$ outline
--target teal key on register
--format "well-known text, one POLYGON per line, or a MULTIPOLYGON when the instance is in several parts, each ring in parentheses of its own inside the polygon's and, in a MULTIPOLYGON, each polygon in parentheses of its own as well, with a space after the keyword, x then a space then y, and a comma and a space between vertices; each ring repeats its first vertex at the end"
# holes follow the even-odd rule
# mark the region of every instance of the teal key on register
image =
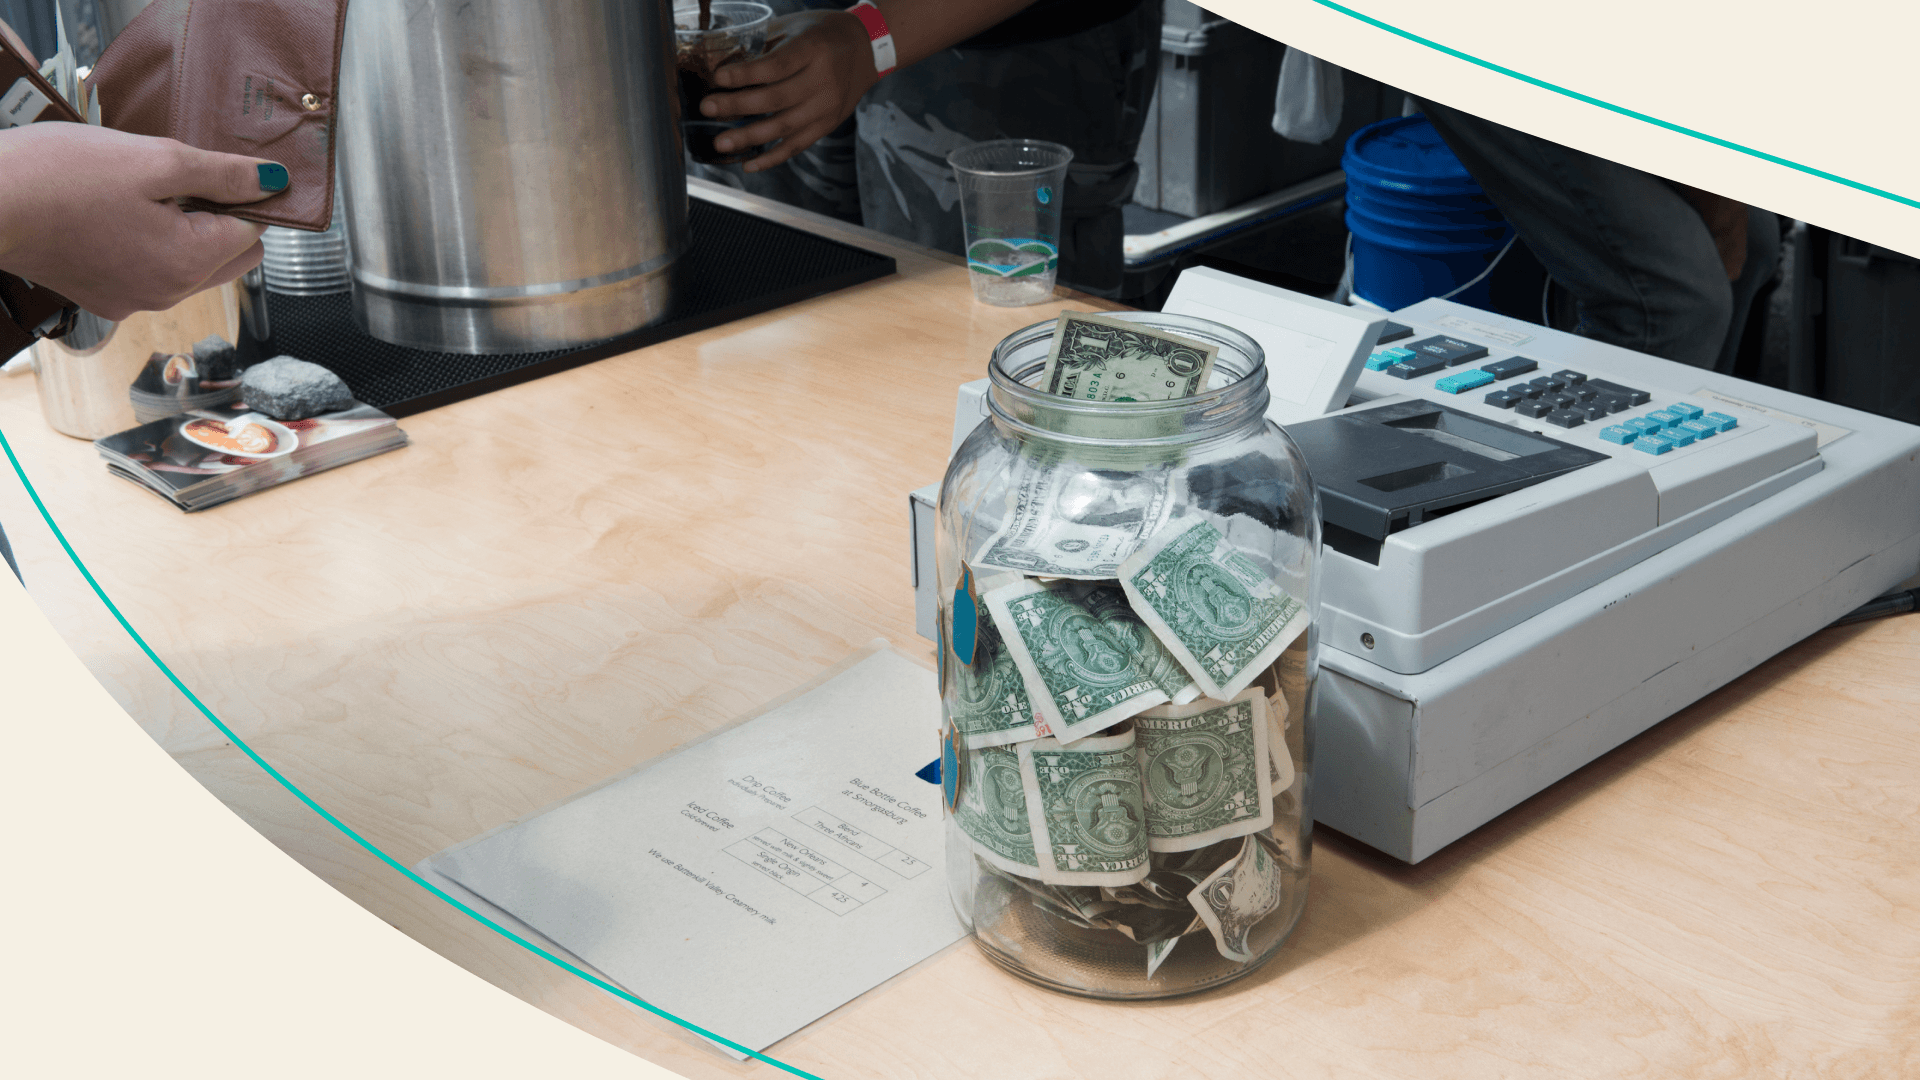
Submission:
POLYGON ((1664 429, 1665 425, 1656 420, 1645 417, 1636 417, 1625 421, 1623 425, 1630 428, 1643 435, 1657 433, 1664 429))
POLYGON ((1668 410, 1679 414, 1684 418, 1689 420, 1698 418, 1703 415, 1704 410, 1697 406, 1684 402, 1679 402, 1668 406, 1668 410))
POLYGON ((1380 371, 1416 355, 1409 349, 1396 347, 1377 351, 1372 354, 1366 363, 1367 370, 1374 371, 1380 371))
POLYGON ((1657 455, 1669 452, 1674 448, 1674 444, 1668 439, 1658 435, 1642 435, 1631 444, 1636 449, 1650 454, 1657 455))
POLYGON ((1719 412, 1712 412, 1704 415, 1701 419, 1714 424, 1719 432, 1723 432, 1733 429, 1738 425, 1738 419, 1730 415, 1719 412))
POLYGON ((1600 437, 1605 441, 1623 446, 1633 443, 1641 434, 1633 428, 1622 425, 1614 425, 1604 428, 1600 433, 1600 437))
POLYGON ((1669 427, 1661 432, 1660 437, 1665 438, 1677 448, 1689 446, 1695 442, 1697 437, 1691 432, 1678 425, 1669 427))
POLYGON ((1496 381, 1494 374, 1478 369, 1459 372, 1436 380, 1435 387, 1445 392, 1458 394, 1496 381))
POLYGON ((1700 439, 1706 439, 1718 434, 1720 430, 1716 424, 1700 419, 1691 419, 1677 426, 1682 430, 1690 432, 1700 439))
POLYGON ((1681 422, 1687 418, 1669 408, 1666 408, 1647 414, 1647 418, 1659 423, 1663 428, 1668 428, 1681 422))

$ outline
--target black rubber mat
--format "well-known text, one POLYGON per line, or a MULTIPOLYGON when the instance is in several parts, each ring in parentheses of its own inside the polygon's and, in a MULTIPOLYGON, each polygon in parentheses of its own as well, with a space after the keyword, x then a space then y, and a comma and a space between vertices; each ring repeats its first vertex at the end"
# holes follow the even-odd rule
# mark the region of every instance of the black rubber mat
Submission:
POLYGON ((472 355, 431 352, 389 344, 364 334, 353 324, 349 293, 302 297, 271 294, 268 304, 272 339, 263 345, 247 343, 262 358, 283 353, 328 367, 345 380, 357 399, 397 416, 412 414, 708 328, 896 272, 895 259, 695 198, 689 211, 693 245, 676 266, 675 310, 666 321, 629 334, 573 349, 520 354, 472 355))

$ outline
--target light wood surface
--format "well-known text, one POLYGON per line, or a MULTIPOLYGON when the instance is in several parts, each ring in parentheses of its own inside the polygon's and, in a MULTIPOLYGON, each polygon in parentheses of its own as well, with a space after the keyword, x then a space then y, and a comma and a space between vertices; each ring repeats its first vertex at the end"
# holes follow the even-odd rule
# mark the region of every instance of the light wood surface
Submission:
MULTIPOLYGON (((109 475, 91 447, 45 426, 30 377, 0 377, 0 427, 70 541, 125 616, 198 697, 294 783, 404 864, 566 796, 757 707, 880 635, 914 650, 905 493, 942 473, 956 385, 980 375, 993 343, 1064 305, 1008 310, 975 305, 958 262, 866 234, 854 238, 899 259, 899 275, 405 420, 412 447, 191 516, 109 475)), ((1920 1073, 1920 615, 1821 633, 1411 869, 1322 830, 1305 920, 1274 963, 1236 987, 1166 1003, 1116 1005, 1057 996, 1006 977, 963 943, 776 1046, 774 1056, 821 1077, 1879 1077, 1920 1073)), ((299 861, 393 925, 520 998, 692 1078, 781 1075, 765 1063, 736 1064, 493 935, 378 862, 275 786, 166 681, 95 599, 11 476, 2 476, 0 509, 33 595, 91 670, 180 764, 299 861)))

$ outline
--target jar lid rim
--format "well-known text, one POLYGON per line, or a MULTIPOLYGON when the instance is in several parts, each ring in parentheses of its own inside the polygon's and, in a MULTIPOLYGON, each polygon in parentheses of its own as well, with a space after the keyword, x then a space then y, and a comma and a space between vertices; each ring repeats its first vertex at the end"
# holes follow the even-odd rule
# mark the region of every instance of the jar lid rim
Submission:
POLYGON ((1108 438, 1057 431, 1009 414, 1000 398, 1002 394, 1029 407, 1059 415, 1116 420, 1124 417, 1145 420, 1155 417, 1199 413, 1230 414, 1244 410, 1252 398, 1259 398, 1259 412, 1263 417, 1268 396, 1264 352, 1258 342, 1235 327, 1194 316, 1145 311, 1100 311, 1101 316, 1162 326, 1166 329, 1215 338, 1250 361, 1244 367, 1231 361, 1217 369, 1235 374, 1231 380, 1188 397, 1154 401, 1101 402, 1064 398, 1020 381, 1006 365, 1014 350, 1050 333, 1058 318, 1036 322, 1011 333, 996 345, 988 366, 991 391, 987 396, 989 409, 1003 421, 1059 441, 1098 443, 1178 443, 1207 437, 1208 431, 1184 431, 1164 436, 1141 438, 1108 438))

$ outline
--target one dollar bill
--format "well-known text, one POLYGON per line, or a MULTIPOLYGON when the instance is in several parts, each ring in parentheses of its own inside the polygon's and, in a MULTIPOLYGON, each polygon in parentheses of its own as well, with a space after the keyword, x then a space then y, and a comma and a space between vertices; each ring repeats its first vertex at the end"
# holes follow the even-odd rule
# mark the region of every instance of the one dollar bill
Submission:
POLYGON ((1116 735, 1083 739, 1069 747, 1052 738, 1019 744, 1017 749, 1028 806, 1034 809, 1034 841, 1040 880, 1054 884, 1126 886, 1142 881, 1150 871, 1146 814, 1134 749, 1135 732, 1128 730, 1116 735))
POLYGON ((1241 963, 1249 962, 1254 958, 1250 940, 1252 929, 1263 919, 1279 907, 1282 898, 1280 867, 1258 836, 1250 835, 1244 839, 1239 855, 1221 866, 1198 885, 1188 896, 1189 902, 1211 933, 1221 957, 1241 963))
POLYGON ((1148 710, 1134 719, 1135 744, 1146 798, 1150 850, 1160 852, 1189 851, 1272 827, 1274 763, 1269 746, 1271 735, 1265 694, 1255 686, 1229 702, 1206 699, 1184 706, 1164 706, 1148 710))
POLYGON ((1261 572, 1248 557, 1231 546, 1223 532, 1205 517, 1176 519, 1152 537, 1120 566, 1120 583, 1135 612, 1176 657, 1207 697, 1231 701, 1261 673, 1306 629, 1309 617, 1305 605, 1261 572))
POLYGON ((978 608, 975 651, 972 664, 964 663, 956 656, 943 659, 954 665, 953 692, 948 714, 969 750, 1030 740, 1049 733, 1036 729, 1037 712, 1031 702, 1024 679, 984 603, 978 608))
MULTIPOLYGON (((1144 802, 1133 747, 1132 730, 1117 735, 1085 739, 1068 748, 1052 738, 970 751, 966 780, 954 816, 975 854, 1000 871, 1049 885, 1093 887, 1134 885, 1150 872, 1144 802)), ((1117 905, 1076 903, 1072 894, 1061 894, 1055 901, 1069 904, 1083 918, 1096 918, 1117 905)))
POLYGON ((1038 860, 1034 846, 1032 826, 1018 752, 1012 746, 994 746, 968 752, 968 763, 954 816, 974 852, 991 865, 1007 873, 1038 878, 1038 860))
POLYGON ((1197 699, 1199 692, 1179 663, 1132 610, 1118 587, 1071 581, 1049 585, 1026 578, 988 592, 983 600, 1024 681, 1030 700, 1055 737, 1070 742, 1102 730, 1154 706, 1197 699))
POLYGON ((1168 469, 1152 468, 1129 472, 1095 471, 1071 457, 1065 448, 1045 448, 1022 453, 1009 488, 1006 523, 986 541, 970 561, 977 570, 1002 570, 1033 576, 1090 580, 1115 578, 1123 561, 1166 522, 1172 502, 1168 469))
POLYGON ((1079 312, 1065 312, 1059 317, 1041 382, 1043 390, 1068 398, 1092 401, 1161 401, 1194 396, 1207 388, 1218 347, 1129 321, 1079 312))

